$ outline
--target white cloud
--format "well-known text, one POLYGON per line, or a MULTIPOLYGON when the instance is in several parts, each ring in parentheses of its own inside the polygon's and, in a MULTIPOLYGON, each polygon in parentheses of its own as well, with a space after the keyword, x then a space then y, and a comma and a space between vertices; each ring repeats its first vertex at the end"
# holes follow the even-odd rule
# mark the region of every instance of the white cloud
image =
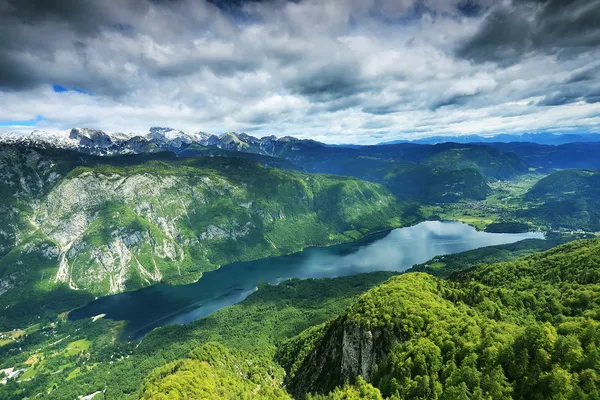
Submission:
POLYGON ((567 58, 555 53, 530 51, 511 64, 473 61, 457 55, 457 49, 480 30, 494 3, 480 4, 479 11, 467 16, 456 7, 464 1, 425 0, 423 9, 415 9, 413 1, 318 1, 249 3, 232 13, 206 2, 186 0, 165 3, 127 0, 120 9, 111 0, 83 27, 71 17, 41 16, 38 24, 17 24, 11 32, 21 47, 0 49, 0 56, 20 67, 0 82, 0 130, 25 130, 21 122, 43 117, 36 125, 43 128, 66 129, 78 125, 113 131, 142 132, 155 125, 198 131, 248 131, 256 135, 291 135, 338 143, 370 143, 393 139, 445 134, 495 133, 569 129, 600 130, 599 48, 589 47, 567 58), (90 95, 71 91, 55 93, 52 84, 85 91, 90 95))

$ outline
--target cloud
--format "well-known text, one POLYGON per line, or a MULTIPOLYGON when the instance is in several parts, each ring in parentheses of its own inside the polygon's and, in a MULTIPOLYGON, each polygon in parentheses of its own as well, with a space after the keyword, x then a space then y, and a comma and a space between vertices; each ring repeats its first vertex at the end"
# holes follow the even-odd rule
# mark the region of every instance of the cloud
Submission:
POLYGON ((364 143, 431 134, 492 133, 565 129, 600 130, 598 23, 598 1, 569 1, 566 8, 556 1, 519 0, 498 2, 491 0, 270 0, 266 1, 220 0, 0 0, 0 131, 30 129, 18 121, 31 121, 37 128, 58 129, 85 126, 112 131, 146 131, 152 125, 207 131, 245 130, 256 135, 290 135, 340 143, 364 143))
POLYGON ((457 55, 476 62, 494 62, 505 65, 512 64, 528 54, 540 52, 550 54, 557 54, 566 57, 597 48, 600 42, 600 0, 515 0, 511 3, 502 2, 496 7, 492 9, 482 22, 476 34, 466 39, 457 49, 457 55))

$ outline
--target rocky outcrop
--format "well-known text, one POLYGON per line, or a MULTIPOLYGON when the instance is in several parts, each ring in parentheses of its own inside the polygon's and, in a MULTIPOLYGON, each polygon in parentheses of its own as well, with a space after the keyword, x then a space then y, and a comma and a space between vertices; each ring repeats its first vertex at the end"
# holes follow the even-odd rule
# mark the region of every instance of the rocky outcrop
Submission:
POLYGON ((312 351, 308 354, 297 368, 292 378, 288 377, 287 386, 291 393, 297 398, 303 398, 306 393, 326 393, 347 382, 354 382, 358 376, 369 382, 373 377, 377 366, 386 356, 385 349, 389 349, 396 339, 380 329, 376 329, 355 325, 342 316, 330 323, 313 346, 312 351))

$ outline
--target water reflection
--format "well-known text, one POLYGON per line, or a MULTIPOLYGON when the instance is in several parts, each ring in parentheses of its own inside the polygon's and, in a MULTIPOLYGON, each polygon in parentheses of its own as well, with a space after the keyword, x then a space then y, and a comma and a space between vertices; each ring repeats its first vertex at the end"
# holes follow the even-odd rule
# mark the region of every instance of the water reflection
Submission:
POLYGON ((354 243, 322 248, 310 248, 295 254, 227 265, 218 270, 205 273, 202 279, 193 284, 180 286, 158 285, 136 291, 101 298, 70 314, 70 319, 79 319, 104 313, 108 318, 127 321, 126 335, 131 338, 139 338, 157 326, 176 323, 186 323, 243 300, 254 291, 260 282, 275 284, 291 278, 319 278, 344 276, 380 270, 403 271, 415 264, 422 263, 438 255, 456 253, 486 246, 510 243, 529 238, 543 238, 543 233, 503 234, 479 232, 467 225, 456 222, 427 221, 412 227, 397 229, 384 234, 378 234, 354 243))

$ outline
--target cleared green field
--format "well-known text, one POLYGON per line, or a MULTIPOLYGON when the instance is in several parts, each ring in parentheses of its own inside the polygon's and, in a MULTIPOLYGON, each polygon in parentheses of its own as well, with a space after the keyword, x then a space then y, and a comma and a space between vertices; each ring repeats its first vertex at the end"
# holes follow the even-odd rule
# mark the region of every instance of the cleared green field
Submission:
POLYGON ((81 339, 70 343, 68 344, 66 349, 64 353, 67 356, 78 354, 83 351, 87 351, 92 343, 91 341, 85 339, 81 339))

